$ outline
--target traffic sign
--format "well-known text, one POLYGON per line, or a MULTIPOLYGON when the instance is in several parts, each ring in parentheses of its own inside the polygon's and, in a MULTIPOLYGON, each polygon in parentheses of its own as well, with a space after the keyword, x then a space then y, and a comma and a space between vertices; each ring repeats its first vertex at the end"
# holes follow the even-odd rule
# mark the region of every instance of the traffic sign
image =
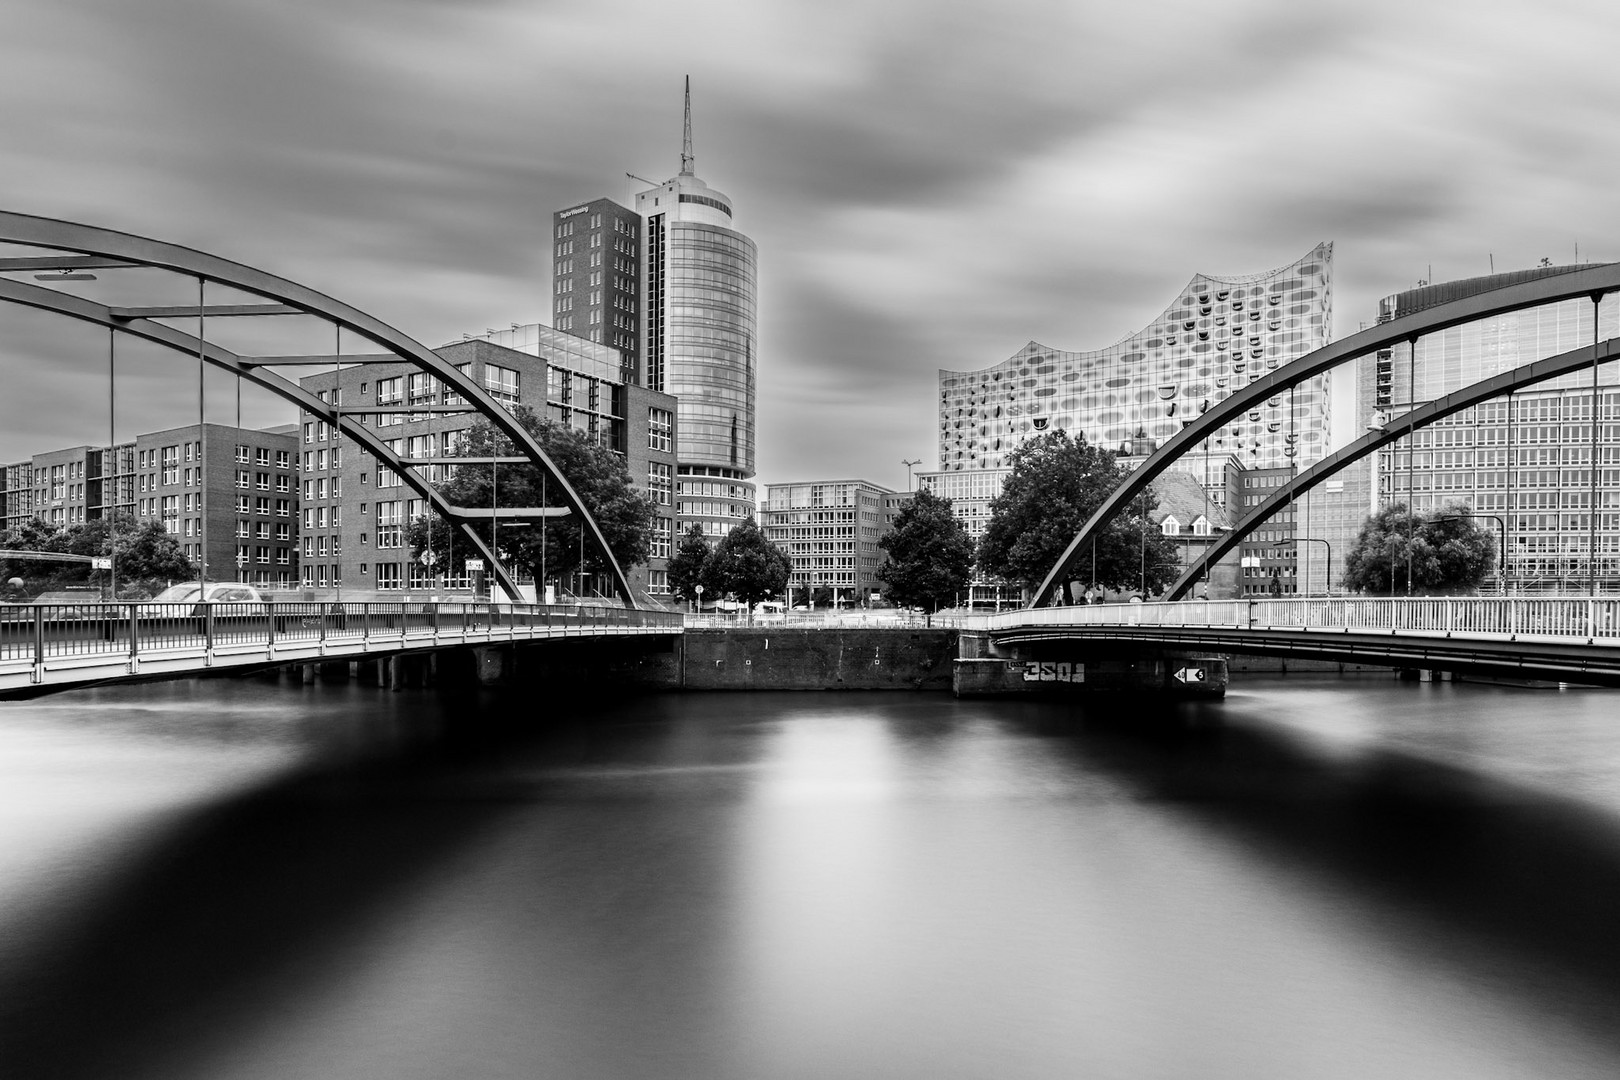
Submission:
POLYGON ((1174 672, 1174 677, 1183 684, 1192 683, 1202 683, 1207 681, 1207 675, 1205 669, 1201 667, 1184 667, 1174 672))
POLYGON ((93 557, 91 561, 92 569, 101 570, 112 570, 112 560, 110 556, 106 557, 93 557))
POLYGON ((480 558, 467 558, 465 561, 465 569, 470 572, 473 571, 484 571, 484 561, 480 558))
POLYGON ((419 556, 419 561, 426 566, 433 566, 437 561, 437 555, 430 549, 421 552, 423 553, 419 556))

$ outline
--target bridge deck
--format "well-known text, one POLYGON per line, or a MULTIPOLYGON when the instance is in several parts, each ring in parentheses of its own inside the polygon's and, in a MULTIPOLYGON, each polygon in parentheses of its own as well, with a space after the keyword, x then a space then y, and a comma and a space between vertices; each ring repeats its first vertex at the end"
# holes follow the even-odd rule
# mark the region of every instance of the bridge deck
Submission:
POLYGON ((1097 605, 1023 610, 990 617, 988 627, 995 641, 1011 645, 1065 640, 1149 644, 1165 647, 1311 658, 1620 685, 1620 599, 1577 597, 1470 597, 1466 598, 1306 598, 1097 605))
POLYGON ((666 635, 683 632, 679 613, 574 606, 400 603, 252 603, 0 605, 0 694, 124 678, 176 675, 222 668, 347 659, 457 646, 557 639, 666 635))

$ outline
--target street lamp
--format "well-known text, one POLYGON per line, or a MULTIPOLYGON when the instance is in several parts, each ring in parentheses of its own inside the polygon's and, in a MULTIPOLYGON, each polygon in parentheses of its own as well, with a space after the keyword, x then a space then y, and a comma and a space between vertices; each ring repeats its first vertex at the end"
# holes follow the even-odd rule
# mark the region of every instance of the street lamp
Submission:
POLYGON ((908 478, 908 492, 912 491, 912 467, 921 463, 921 459, 902 459, 900 463, 907 468, 908 478))
POLYGON ((1299 536, 1295 536, 1296 545, 1300 542, 1322 543, 1326 549, 1325 576, 1325 594, 1331 596, 1331 570, 1332 548, 1330 542, 1324 539, 1299 536))

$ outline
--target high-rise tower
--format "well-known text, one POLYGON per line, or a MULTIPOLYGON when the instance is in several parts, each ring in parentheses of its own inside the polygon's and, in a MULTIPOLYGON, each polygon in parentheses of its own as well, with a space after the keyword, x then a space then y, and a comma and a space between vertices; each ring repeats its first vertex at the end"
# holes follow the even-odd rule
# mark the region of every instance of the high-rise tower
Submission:
POLYGON ((638 312, 640 280, 639 245, 642 228, 640 215, 609 199, 601 198, 554 212, 553 281, 553 328, 617 348, 633 363, 639 355, 640 344, 638 312))
POLYGON ((643 220, 641 311, 642 382, 648 389, 675 395, 679 401, 676 499, 680 530, 699 522, 707 535, 717 538, 754 511, 756 372, 756 245, 733 227, 732 200, 695 176, 688 78, 680 173, 668 181, 635 195, 635 209, 643 220))

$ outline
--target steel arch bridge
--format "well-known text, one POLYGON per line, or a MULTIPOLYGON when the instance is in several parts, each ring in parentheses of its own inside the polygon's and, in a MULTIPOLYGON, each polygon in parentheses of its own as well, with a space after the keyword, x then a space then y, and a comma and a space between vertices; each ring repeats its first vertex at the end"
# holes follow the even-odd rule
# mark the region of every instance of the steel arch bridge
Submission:
POLYGON ((627 605, 637 606, 628 580, 582 500, 534 438, 483 387, 407 334, 341 301, 290 280, 201 251, 145 237, 57 219, 0 211, 0 242, 62 254, 0 258, 0 272, 62 272, 66 281, 76 272, 138 268, 162 270, 196 281, 200 298, 194 307, 114 307, 56 289, 0 276, 0 302, 42 310, 151 342, 231 373, 323 419, 388 468, 459 531, 492 568, 498 582, 511 598, 518 599, 516 583, 472 525, 481 520, 542 517, 542 509, 474 508, 451 505, 413 467, 430 462, 400 456, 359 419, 368 414, 413 412, 410 407, 347 409, 321 399, 271 368, 346 363, 403 362, 431 375, 466 403, 418 408, 434 415, 476 412, 512 441, 518 457, 467 461, 524 462, 541 467, 568 507, 549 514, 575 512, 598 546, 627 605), (207 320, 266 315, 314 317, 383 349, 384 353, 349 356, 247 356, 206 339, 207 320), (265 303, 206 306, 204 289, 209 282, 262 299, 265 303), (200 333, 191 335, 160 320, 180 318, 197 319, 200 333))
POLYGON ((1340 471, 1418 429, 1426 427, 1443 418, 1515 390, 1582 369, 1594 363, 1620 359, 1620 338, 1609 338, 1594 346, 1582 347, 1528 364, 1480 381, 1414 409, 1344 447, 1297 474, 1236 523, 1233 528, 1195 559, 1167 592, 1166 599, 1175 600, 1185 596, 1209 566, 1213 565, 1274 513, 1340 471))
MULTIPOLYGON (((1260 377, 1216 403, 1162 445, 1117 487, 1082 527, 1035 592, 1029 607, 1048 604, 1081 556, 1109 522, 1162 473, 1222 427, 1269 398, 1370 352, 1469 322, 1570 299, 1590 298, 1595 304, 1609 293, 1620 291, 1620 263, 1609 263, 1487 290, 1384 322, 1314 351, 1260 377)), ((1302 491, 1301 482, 1310 477, 1309 487, 1404 434, 1492 396, 1596 362, 1619 357, 1615 340, 1576 349, 1486 380, 1412 412, 1386 426, 1384 438, 1368 435, 1302 473, 1240 522, 1210 553, 1225 554, 1292 495, 1302 491)), ((1183 595, 1194 579, 1186 574, 1173 586, 1175 596, 1183 595)))

